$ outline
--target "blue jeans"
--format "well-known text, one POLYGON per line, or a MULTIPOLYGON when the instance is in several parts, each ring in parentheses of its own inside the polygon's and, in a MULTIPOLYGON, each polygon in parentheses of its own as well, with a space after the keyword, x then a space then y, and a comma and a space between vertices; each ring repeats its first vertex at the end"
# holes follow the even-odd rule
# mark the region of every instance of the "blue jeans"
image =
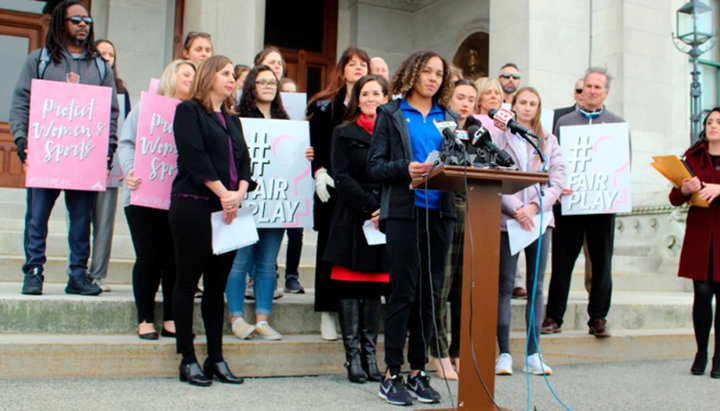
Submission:
MULTIPOLYGON (((24 246, 26 259, 22 269, 25 274, 31 272, 35 267, 43 271, 43 267, 46 262, 46 243, 48 232, 48 221, 55 202, 62 190, 30 187, 27 191, 26 203, 27 207, 25 219, 24 246)), ((87 275, 87 265, 90 249, 90 227, 93 208, 96 196, 95 191, 64 190, 66 207, 68 212, 69 227, 68 240, 70 254, 69 259, 69 275, 74 276, 87 275)))
POLYGON ((256 309, 255 314, 270 315, 274 291, 276 287, 276 260, 285 229, 276 229, 258 229, 259 241, 255 244, 238 249, 226 286, 226 294, 229 310, 232 316, 243 316, 244 310, 244 299, 246 284, 246 274, 250 274, 254 281, 254 292, 256 309))

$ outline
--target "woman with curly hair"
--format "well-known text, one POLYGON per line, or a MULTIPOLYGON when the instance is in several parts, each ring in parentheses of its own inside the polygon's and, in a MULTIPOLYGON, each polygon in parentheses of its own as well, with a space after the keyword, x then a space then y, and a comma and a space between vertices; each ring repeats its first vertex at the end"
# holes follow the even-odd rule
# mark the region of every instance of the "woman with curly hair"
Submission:
POLYGON ((317 232, 315 286, 315 311, 321 313, 321 335, 324 340, 337 340, 337 332, 333 313, 337 311, 338 302, 334 288, 330 279, 332 265, 322 260, 328 239, 331 218, 337 197, 334 187, 331 165, 331 138, 334 128, 342 122, 355 82, 368 73, 370 59, 366 52, 356 47, 350 47, 344 51, 334 70, 329 76, 328 86, 310 99, 306 112, 309 121, 311 145, 315 151, 315 157, 312 164, 313 174, 316 184, 316 195, 314 201, 314 228, 317 232))
POLYGON ((432 163, 426 162, 429 153, 440 149, 443 137, 434 124, 438 121, 458 121, 458 116, 440 104, 450 91, 449 78, 449 64, 439 54, 429 51, 418 51, 400 65, 392 81, 392 94, 400 94, 401 98, 379 107, 368 157, 368 175, 382 184, 381 203, 379 218, 381 230, 385 232, 387 240, 387 251, 390 261, 390 290, 385 327, 385 360, 387 367, 385 378, 380 382, 379 396, 391 404, 410 405, 414 400, 411 390, 419 402, 432 403, 439 402, 441 396, 430 385, 424 370, 427 362, 427 351, 433 327, 433 308, 444 274, 444 268, 452 236, 455 217, 454 193, 420 189, 412 190, 409 186, 412 179, 421 177, 431 169, 432 163), (403 359, 403 348, 409 330, 408 355, 411 371, 406 385, 399 374, 403 359))

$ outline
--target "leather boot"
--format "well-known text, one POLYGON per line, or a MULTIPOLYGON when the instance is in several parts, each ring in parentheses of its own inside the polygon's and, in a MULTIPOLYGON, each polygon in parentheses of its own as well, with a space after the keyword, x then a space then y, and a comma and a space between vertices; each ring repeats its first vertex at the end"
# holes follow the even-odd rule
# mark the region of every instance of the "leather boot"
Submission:
POLYGON ((345 367, 347 368, 348 378, 351 382, 358 383, 363 383, 367 380, 362 368, 359 345, 360 323, 360 301, 357 299, 340 299, 339 313, 342 335, 346 356, 346 360, 345 367))
POLYGON ((380 299, 365 299, 362 304, 361 335, 362 367, 366 374, 368 380, 378 382, 382 380, 383 375, 378 369, 376 359, 376 349, 381 307, 380 299))

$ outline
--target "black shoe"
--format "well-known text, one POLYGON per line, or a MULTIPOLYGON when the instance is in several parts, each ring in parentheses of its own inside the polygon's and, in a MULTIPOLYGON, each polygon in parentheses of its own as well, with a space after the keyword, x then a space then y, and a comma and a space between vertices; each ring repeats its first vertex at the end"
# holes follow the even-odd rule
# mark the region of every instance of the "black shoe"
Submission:
POLYGON ((706 367, 707 361, 707 353, 697 352, 694 361, 691 367, 691 373, 694 375, 703 375, 706 367))
POLYGON ((159 336, 157 332, 153 331, 153 332, 141 334, 137 334, 140 339, 147 340, 158 340, 159 338, 159 336))
POLYGON ((383 399, 390 404, 395 405, 412 405, 414 402, 414 398, 405 385, 402 376, 396 375, 391 375, 390 378, 383 378, 380 383, 378 393, 379 397, 383 399))
POLYGON ((91 282, 86 275, 81 275, 79 276, 70 276, 65 291, 66 294, 93 295, 91 296, 98 295, 103 292, 99 287, 91 282))
POLYGON ((192 385, 194 385, 206 387, 211 385, 212 380, 207 378, 197 362, 186 364, 181 363, 179 367, 179 378, 181 382, 187 382, 192 385))
POLYGON ((202 299, 203 295, 203 290, 198 286, 196 286, 196 289, 194 294, 194 298, 197 299, 202 299))
POLYGON ((720 379, 720 357, 717 356, 717 353, 713 358, 711 371, 710 374, 711 378, 718 379, 720 379))
MULTIPOLYGON (((161 332, 161 336, 166 337, 170 337, 175 338, 177 333, 166 330, 163 326, 163 328, 161 332)), ((194 339, 194 335, 193 333, 193 337, 194 339)))
POLYGON ((440 394, 430 386, 429 380, 424 371, 420 371, 417 375, 408 377, 407 386, 408 391, 416 397, 418 401, 425 403, 438 403, 441 398, 440 394))
POLYGON ((221 382, 225 383, 234 384, 242 384, 245 380, 241 377, 237 377, 232 374, 227 365, 225 361, 215 363, 209 362, 209 357, 204 364, 204 374, 207 379, 212 380, 214 376, 221 382))
POLYGON ((21 293, 28 295, 41 295, 43 286, 44 277, 42 274, 42 270, 38 267, 34 267, 30 272, 25 274, 21 293))

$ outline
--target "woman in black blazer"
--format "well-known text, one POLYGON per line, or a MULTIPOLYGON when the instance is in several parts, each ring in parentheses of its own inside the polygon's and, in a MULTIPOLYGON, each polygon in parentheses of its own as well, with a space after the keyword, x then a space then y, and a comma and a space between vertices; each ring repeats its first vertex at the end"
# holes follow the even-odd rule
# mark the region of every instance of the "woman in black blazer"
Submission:
POLYGON ((249 154, 239 121, 232 111, 233 101, 231 96, 235 82, 232 62, 225 56, 213 56, 204 61, 198 69, 191 92, 192 98, 178 105, 174 122, 175 135, 178 154, 178 174, 173 182, 169 218, 173 241, 177 273, 174 295, 174 306, 178 352, 183 355, 179 369, 180 379, 194 385, 209 386, 215 376, 222 382, 239 384, 244 381, 230 372, 222 354, 222 329, 224 309, 223 293, 236 251, 214 255, 212 249, 210 213, 222 210, 224 223, 232 222, 247 191, 255 188, 251 179, 249 154), (201 275, 204 281, 204 291, 201 304, 203 321, 206 333, 208 357, 201 370, 194 352, 192 328, 193 308, 193 295, 201 275))

